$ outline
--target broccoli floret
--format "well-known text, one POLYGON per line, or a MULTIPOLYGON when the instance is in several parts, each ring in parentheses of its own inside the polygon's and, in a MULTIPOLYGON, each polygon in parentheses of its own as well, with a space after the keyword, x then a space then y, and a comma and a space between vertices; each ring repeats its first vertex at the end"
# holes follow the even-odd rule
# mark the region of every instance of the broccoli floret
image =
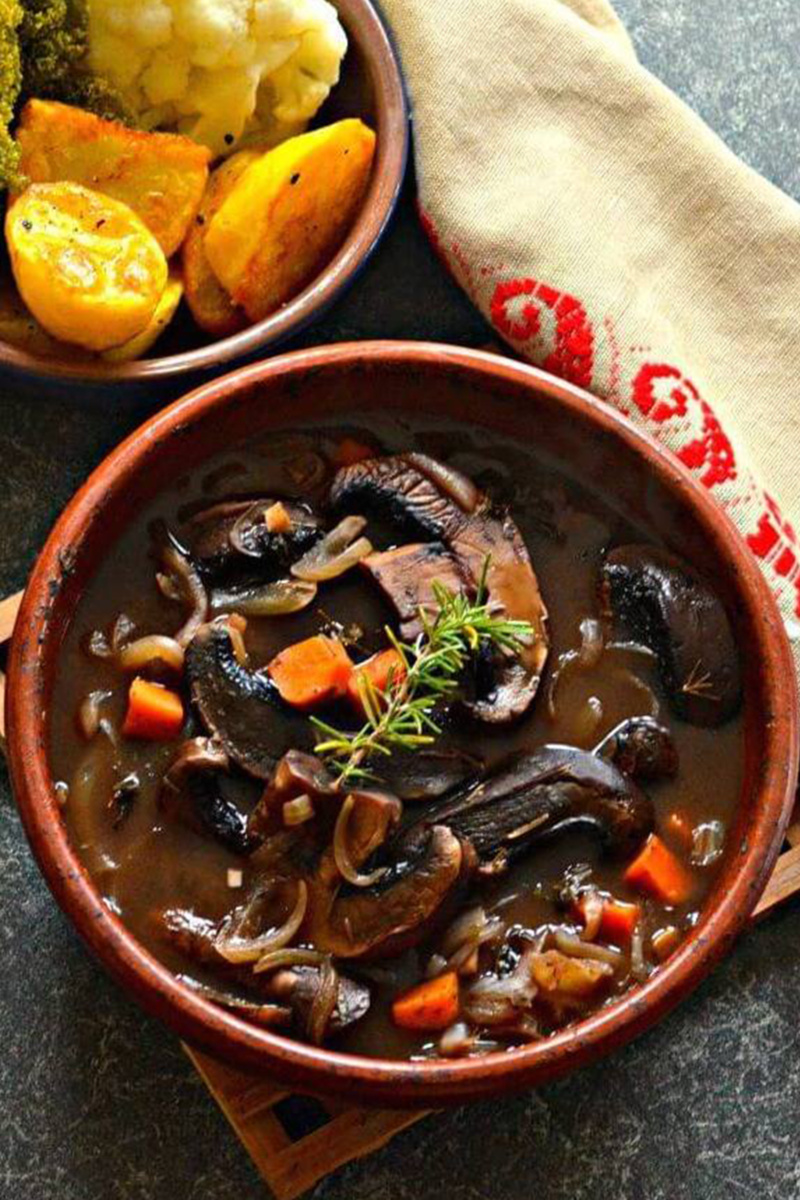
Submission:
POLYGON ((113 91, 104 80, 93 75, 85 67, 88 36, 88 19, 85 0, 0 0, 0 189, 18 184, 19 152, 10 130, 19 107, 27 98, 53 99, 83 107, 108 118, 127 119, 128 115, 113 91))
POLYGON ((23 75, 21 89, 21 101, 32 97, 57 100, 86 108, 101 116, 119 118, 124 116, 118 99, 106 82, 89 73, 84 65, 88 41, 88 17, 85 0, 22 0, 23 17, 19 30, 23 75))
POLYGON ((9 130, 21 88, 22 74, 18 29, 23 15, 19 0, 0 0, 0 189, 16 182, 19 159, 19 152, 9 130))

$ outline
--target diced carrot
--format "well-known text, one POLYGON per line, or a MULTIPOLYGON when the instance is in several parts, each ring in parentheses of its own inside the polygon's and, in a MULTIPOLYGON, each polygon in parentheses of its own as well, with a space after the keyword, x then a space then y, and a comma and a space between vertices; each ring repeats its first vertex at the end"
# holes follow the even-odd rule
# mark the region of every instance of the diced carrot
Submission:
POLYGON ((353 665, 342 642, 320 634, 289 646, 278 654, 267 666, 267 673, 285 702, 299 708, 306 709, 345 695, 353 672, 353 665))
POLYGON ((269 533, 273 533, 280 534, 290 532, 292 525, 291 516, 285 507, 280 501, 276 501, 266 509, 264 514, 266 527, 269 533))
POLYGON ((391 682, 397 683, 405 676, 406 670, 402 657, 397 650, 391 648, 376 654, 362 663, 357 664, 349 681, 347 690, 349 701, 363 714, 363 708, 359 687, 359 679, 365 676, 377 691, 384 692, 391 682))
POLYGON ((456 971, 451 971, 422 983, 399 996, 392 1004, 392 1016, 395 1024, 402 1028, 414 1030, 436 1030, 445 1029, 456 1020, 459 1010, 459 981, 456 971))
POLYGON ((682 846, 687 849, 692 845, 693 830, 690 822, 684 813, 673 811, 667 819, 665 824, 667 832, 682 846))
POLYGON ((687 899, 692 889, 692 881, 688 872, 676 857, 656 834, 651 834, 637 857, 626 869, 624 876, 627 883, 669 905, 677 905, 687 899))
MULTIPOLYGON (((641 910, 638 904, 624 902, 611 897, 602 897, 602 910, 598 935, 601 939, 620 946, 627 946, 630 942, 636 925, 641 916, 641 910)), ((583 898, 579 897, 575 906, 577 915, 586 923, 583 898)))
POLYGON ((350 466, 363 460, 374 456, 375 452, 373 448, 350 437, 345 437, 338 444, 333 454, 334 464, 338 467, 350 466))
POLYGON ((126 737, 165 741, 174 739, 180 734, 184 720, 184 708, 180 695, 156 683, 137 677, 130 684, 127 711, 122 731, 126 737))

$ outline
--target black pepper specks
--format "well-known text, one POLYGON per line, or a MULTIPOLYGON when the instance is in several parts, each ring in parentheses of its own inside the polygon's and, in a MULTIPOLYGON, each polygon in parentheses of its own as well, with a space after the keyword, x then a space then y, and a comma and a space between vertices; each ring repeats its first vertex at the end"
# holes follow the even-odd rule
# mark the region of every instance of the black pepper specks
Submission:
POLYGON ((290 183, 292 186, 296 185, 300 178, 300 172, 295 172, 290 178, 290 183))
POLYGON ((23 219, 21 223, 24 229, 29 232, 32 230, 32 222, 27 219, 23 219))
POLYGON ((224 136, 224 141, 226 145, 232 145, 234 141, 234 135, 230 133, 226 133, 224 136))

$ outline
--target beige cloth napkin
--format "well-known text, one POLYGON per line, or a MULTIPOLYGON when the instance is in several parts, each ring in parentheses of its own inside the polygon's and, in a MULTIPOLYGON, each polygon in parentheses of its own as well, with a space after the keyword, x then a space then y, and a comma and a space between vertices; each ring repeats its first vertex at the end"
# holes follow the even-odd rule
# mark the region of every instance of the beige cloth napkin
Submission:
POLYGON ((601 396, 669 446, 726 509, 745 536, 777 596, 790 633, 800 649, 800 548, 785 513, 800 510, 796 441, 800 420, 796 351, 800 280, 800 206, 739 161, 694 113, 638 64, 625 30, 606 0, 508 0, 488 6, 483 0, 383 0, 383 9, 399 44, 413 109, 421 216, 435 247, 463 288, 517 353, 601 396))

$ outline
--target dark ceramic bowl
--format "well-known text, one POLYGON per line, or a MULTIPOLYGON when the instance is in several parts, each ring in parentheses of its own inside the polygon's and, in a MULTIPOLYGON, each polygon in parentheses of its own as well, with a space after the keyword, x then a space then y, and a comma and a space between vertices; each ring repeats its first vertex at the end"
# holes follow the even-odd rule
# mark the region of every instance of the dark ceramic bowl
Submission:
POLYGON ((426 344, 380 342, 336 346, 300 352, 245 368, 201 388, 148 421, 103 463, 64 511, 39 558, 24 597, 10 653, 8 692, 8 748, 15 792, 32 849, 57 900, 108 970, 149 1010, 183 1036, 227 1061, 257 1068, 303 1089, 341 1093, 388 1105, 432 1107, 542 1083, 597 1058, 650 1026, 690 992, 729 948, 754 907, 772 869, 792 807, 798 755, 797 699, 790 650, 775 603, 749 551, 724 514, 669 453, 592 397, 541 372, 489 354, 426 344), (180 471, 189 471, 223 447, 313 418, 347 418, 371 410, 437 413, 534 443, 580 478, 604 480, 604 495, 666 537, 680 529, 680 553, 705 566, 729 608, 741 652, 745 683, 745 779, 730 852, 697 925, 677 952, 645 983, 575 1026, 525 1048, 454 1062, 406 1062, 362 1058, 309 1046, 260 1029, 202 999, 156 961, 109 910, 71 848, 54 794, 48 762, 48 710, 63 637, 84 587, 132 515, 180 471))
POLYGON ((185 305, 154 348, 156 356, 121 365, 38 357, 0 340, 0 368, 13 373, 23 386, 47 389, 67 397, 118 403, 121 399, 152 402, 160 397, 173 396, 227 364, 252 358, 296 334, 316 320, 357 277, 377 245, 396 206, 407 162, 409 135, 408 109, 398 60, 389 36, 370 0, 337 0, 337 9, 350 41, 340 80, 313 123, 317 126, 347 117, 362 117, 378 134, 372 177, 361 210, 342 247, 325 268, 301 293, 274 314, 229 337, 213 340, 195 325, 185 305))

